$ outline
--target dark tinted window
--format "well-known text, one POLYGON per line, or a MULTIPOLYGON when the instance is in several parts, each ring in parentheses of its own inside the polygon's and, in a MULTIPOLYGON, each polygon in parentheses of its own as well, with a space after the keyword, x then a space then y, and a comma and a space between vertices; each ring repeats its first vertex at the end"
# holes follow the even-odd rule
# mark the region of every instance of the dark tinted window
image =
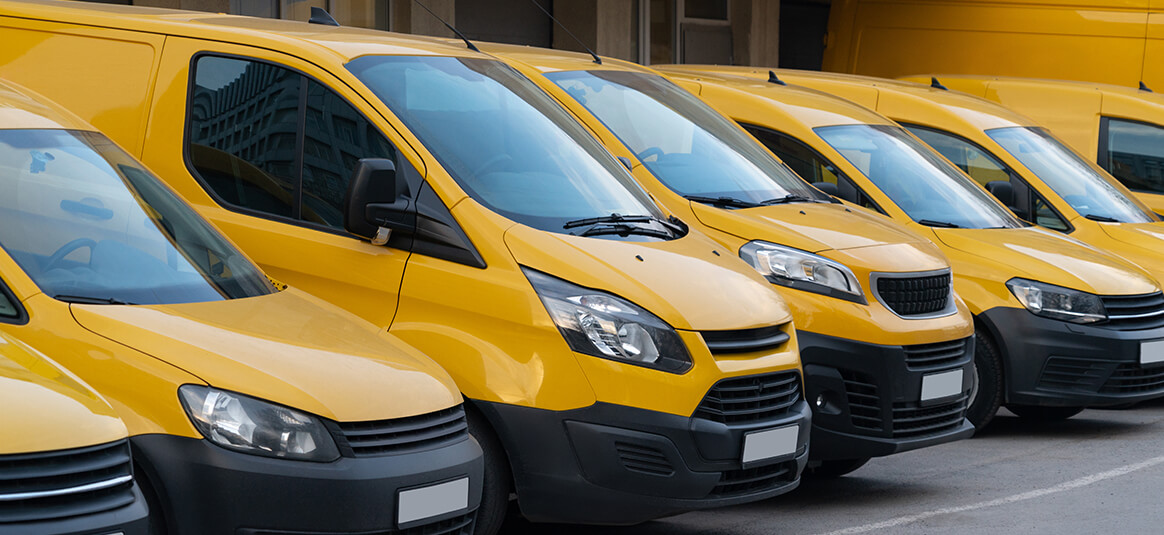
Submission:
POLYGON ((742 125, 747 130, 799 175, 803 179, 815 185, 825 183, 835 185, 840 198, 878 212, 885 212, 874 202, 850 179, 830 162, 806 144, 785 134, 750 125, 742 125))
POLYGON ((1164 193, 1164 128, 1154 125, 1105 117, 1107 150, 1099 156, 1106 159, 1104 167, 1111 174, 1130 189, 1155 193, 1164 193))
POLYGON ((16 318, 20 316, 19 310, 14 303, 12 299, 10 299, 2 289, 3 283, 0 281, 0 318, 16 318))

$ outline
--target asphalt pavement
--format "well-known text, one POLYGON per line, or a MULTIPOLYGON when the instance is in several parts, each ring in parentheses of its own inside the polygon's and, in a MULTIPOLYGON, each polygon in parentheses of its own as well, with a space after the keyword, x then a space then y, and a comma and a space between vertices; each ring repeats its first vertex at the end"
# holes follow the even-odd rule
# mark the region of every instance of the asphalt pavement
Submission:
POLYGON ((508 522, 502 534, 607 535, 660 535, 847 534, 870 533, 932 534, 991 533, 1054 533, 1058 535, 1105 533, 1164 533, 1164 401, 1157 401, 1122 410, 1087 410, 1067 420, 1051 423, 1034 423, 1014 416, 1003 409, 993 423, 972 439, 873 460, 852 474, 836 479, 803 479, 800 488, 788 494, 762 502, 721 509, 694 512, 630 527, 595 527, 531 524, 519 519, 508 522))

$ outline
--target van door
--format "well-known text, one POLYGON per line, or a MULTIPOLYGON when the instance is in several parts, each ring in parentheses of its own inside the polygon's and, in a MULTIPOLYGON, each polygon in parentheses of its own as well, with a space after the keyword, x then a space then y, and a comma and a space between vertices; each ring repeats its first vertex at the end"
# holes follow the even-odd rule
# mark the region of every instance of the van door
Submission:
POLYGON ((395 313, 401 282, 411 243, 409 239, 395 239, 386 246, 374 246, 345 232, 343 218, 345 194, 352 174, 361 158, 380 158, 395 161, 399 174, 414 178, 414 194, 422 176, 412 165, 415 154, 402 154, 383 133, 392 131, 368 103, 328 73, 300 59, 267 50, 223 43, 171 37, 167 42, 160 67, 147 140, 140 158, 232 239, 272 277, 293 282, 300 289, 349 304, 352 311, 382 327, 390 325, 395 313))

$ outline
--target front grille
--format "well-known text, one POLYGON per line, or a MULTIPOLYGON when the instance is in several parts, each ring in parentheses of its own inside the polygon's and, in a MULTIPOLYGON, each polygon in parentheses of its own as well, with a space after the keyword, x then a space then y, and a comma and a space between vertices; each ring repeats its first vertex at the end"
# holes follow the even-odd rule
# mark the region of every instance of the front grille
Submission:
POLYGON ((796 461, 787 461, 759 467, 726 471, 722 473, 720 481, 712 490, 709 497, 726 497, 744 494, 759 492, 786 484, 794 480, 796 476, 796 461))
POLYGON ((40 521, 102 512, 126 506, 134 502, 131 459, 128 441, 123 440, 115 443, 69 450, 0 456, 0 524, 22 522, 40 521))
POLYGON ((739 330, 713 331, 704 331, 700 333, 712 354, 756 352, 776 349, 789 341, 791 337, 785 331, 785 324, 760 328, 739 330))
MULTIPOLYGON (((400 530, 384 530, 372 532, 360 532, 360 535, 469 535, 473 534, 476 515, 476 511, 447 519, 400 530)), ((350 535, 352 532, 313 532, 242 528, 237 531, 241 535, 350 535)))
POLYGON ((942 368, 949 368, 962 363, 971 357, 967 354, 967 339, 928 344, 903 346, 906 365, 909 370, 925 371, 942 368))
POLYGON ((651 475, 670 476, 675 473, 674 468, 664 453, 656 448, 649 446, 639 445, 616 441, 614 445, 622 465, 628 470, 651 475))
POLYGON ((840 370, 845 387, 852 425, 859 428, 877 431, 881 431, 884 426, 878 389, 874 379, 868 375, 847 370, 840 370))
POLYGON ((1128 296, 1101 296, 1102 301, 1108 316, 1108 321, 1096 325, 1119 330, 1138 330, 1155 328, 1164 326, 1164 293, 1158 292, 1151 294, 1128 296))
POLYGON ((417 416, 387 420, 358 422, 328 422, 341 453, 347 457, 364 457, 399 454, 438 448, 468 439, 467 424, 463 407, 457 406, 445 410, 417 416))
POLYGON ((1038 387, 1043 389, 1089 393, 1118 394, 1135 394, 1159 391, 1164 391, 1164 367, 1143 368, 1138 363, 1063 357, 1051 357, 1044 366, 1039 379, 1038 387))
POLYGON ((1121 363, 1113 372, 1100 390, 1101 393, 1137 393, 1150 392, 1164 389, 1164 367, 1148 368, 1143 368, 1133 363, 1121 363))
POLYGON ((917 402, 903 403, 895 403, 893 407, 892 434, 893 438, 910 438, 934 435, 954 430, 962 425, 969 398, 968 396, 963 396, 954 402, 928 407, 921 407, 917 402))
POLYGON ((716 383, 704 397, 693 416, 727 424, 767 420, 785 415, 801 398, 799 373, 795 371, 787 371, 774 373, 725 379, 716 383))
POLYGON ((950 302, 951 290, 951 276, 948 272, 943 274, 915 277, 905 277, 881 275, 877 279, 876 288, 881 301, 891 310, 900 316, 917 316, 937 313, 946 309, 950 302))

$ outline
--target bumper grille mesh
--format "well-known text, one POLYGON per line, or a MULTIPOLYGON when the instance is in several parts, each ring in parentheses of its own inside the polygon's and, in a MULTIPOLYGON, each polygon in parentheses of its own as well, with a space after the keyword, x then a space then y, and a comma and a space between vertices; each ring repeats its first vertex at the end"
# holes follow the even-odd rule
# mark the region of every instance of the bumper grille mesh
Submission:
POLYGON ((1143 368, 1138 363, 1063 357, 1051 357, 1044 366, 1039 378, 1038 387, 1043 389, 1089 393, 1114 394, 1137 394, 1155 392, 1164 392, 1164 367, 1143 368))
POLYGON ((725 471, 721 476, 721 480, 712 490, 709 497, 724 497, 759 492, 786 484, 793 481, 796 476, 796 461, 787 461, 785 462, 753 468, 725 471))
POLYGON ((96 513, 123 507, 134 502, 131 456, 128 441, 83 448, 49 452, 0 456, 0 525, 7 523, 39 521, 96 513))
POLYGON ((918 403, 895 403, 893 409, 893 438, 910 438, 921 437, 938 434, 956 429, 962 425, 969 398, 963 395, 959 400, 945 404, 922 408, 918 403))
POLYGON ((881 400, 875 379, 867 374, 846 370, 840 371, 845 387, 852 425, 857 428, 875 431, 883 431, 884 421, 881 409, 881 400))
POLYGON ((938 275, 914 277, 883 276, 877 279, 877 292, 884 304, 898 315, 906 317, 937 313, 947 308, 951 292, 951 274, 945 273, 938 275))
POLYGON ((727 424, 767 420, 785 415, 801 398, 799 373, 795 371, 787 371, 768 374, 731 378, 718 381, 704 397, 693 416, 727 424))
POLYGON ((967 339, 930 344, 912 345, 903 347, 906 365, 908 369, 925 371, 956 366, 970 359, 971 355, 967 355, 967 339))
POLYGON ((361 422, 328 422, 342 455, 349 457, 365 457, 408 453, 442 447, 468 439, 468 429, 463 406, 458 406, 432 413, 397 419, 361 422))

